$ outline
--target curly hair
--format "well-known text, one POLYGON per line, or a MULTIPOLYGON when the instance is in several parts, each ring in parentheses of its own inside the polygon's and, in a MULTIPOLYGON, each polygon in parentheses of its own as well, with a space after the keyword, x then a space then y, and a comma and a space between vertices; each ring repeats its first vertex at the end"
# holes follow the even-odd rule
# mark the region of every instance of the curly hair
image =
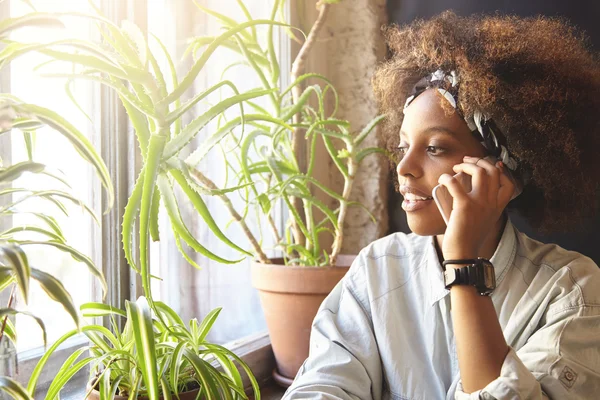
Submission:
POLYGON ((385 125, 388 149, 393 151, 397 145, 399 128, 402 122, 404 104, 412 87, 420 78, 438 69, 457 71, 460 81, 458 101, 466 117, 477 109, 491 116, 501 128, 509 150, 529 172, 531 176, 522 195, 511 202, 510 207, 519 210, 532 226, 542 232, 566 230, 595 215, 600 176, 600 74, 598 55, 592 52, 585 36, 561 19, 544 17, 526 18, 500 15, 460 17, 449 11, 429 20, 419 20, 402 27, 391 25, 383 30, 392 55, 378 67, 373 79, 374 91, 382 112, 387 114, 385 125))

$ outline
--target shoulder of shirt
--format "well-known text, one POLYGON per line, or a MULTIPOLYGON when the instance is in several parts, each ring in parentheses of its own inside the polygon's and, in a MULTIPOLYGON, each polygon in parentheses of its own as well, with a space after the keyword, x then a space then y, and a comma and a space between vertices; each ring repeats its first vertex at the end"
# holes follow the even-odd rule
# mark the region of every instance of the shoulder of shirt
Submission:
POLYGON ((545 281, 550 282, 562 289, 564 298, 568 293, 577 298, 580 306, 593 305, 600 305, 600 268, 592 259, 578 252, 565 249, 555 244, 543 243, 529 237, 525 234, 516 230, 518 244, 514 264, 523 268, 522 272, 525 279, 529 270, 532 275, 543 276, 545 281))
POLYGON ((433 246, 432 237, 428 236, 420 236, 413 233, 407 234, 398 231, 372 242, 360 251, 344 280, 351 290, 369 291, 369 297, 377 297, 379 293, 386 292, 393 285, 400 281, 404 281, 413 276, 413 272, 425 264, 421 262, 429 246, 433 246))

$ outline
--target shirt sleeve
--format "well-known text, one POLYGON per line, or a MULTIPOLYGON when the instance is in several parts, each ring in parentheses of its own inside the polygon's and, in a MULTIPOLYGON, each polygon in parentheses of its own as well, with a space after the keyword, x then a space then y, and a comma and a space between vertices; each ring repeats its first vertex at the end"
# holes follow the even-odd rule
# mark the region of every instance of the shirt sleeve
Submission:
POLYGON ((510 348, 502 366, 500 376, 481 390, 468 394, 463 392, 460 382, 455 395, 455 400, 469 400, 482 399, 486 400, 549 399, 568 399, 579 400, 597 398, 600 391, 600 349, 598 345, 598 334, 600 326, 599 306, 578 305, 563 309, 546 318, 546 323, 530 337, 524 346, 517 351, 510 348))
POLYGON ((355 261, 345 278, 338 284, 322 304, 312 325, 309 356, 300 369, 293 383, 281 400, 308 399, 331 400, 335 399, 344 400, 380 400, 382 389, 382 368, 376 341, 373 331, 370 309, 366 300, 366 284, 362 278, 362 267, 355 261))

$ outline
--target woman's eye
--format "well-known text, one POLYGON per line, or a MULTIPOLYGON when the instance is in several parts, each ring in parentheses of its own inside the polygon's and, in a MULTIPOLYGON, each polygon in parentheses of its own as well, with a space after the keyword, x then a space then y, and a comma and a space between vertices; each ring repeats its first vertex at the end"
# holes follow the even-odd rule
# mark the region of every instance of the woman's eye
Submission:
POLYGON ((397 149, 398 152, 403 155, 407 153, 408 147, 406 146, 399 146, 397 149))
POLYGON ((441 153, 443 150, 442 148, 434 146, 428 146, 427 148, 427 152, 434 154, 434 155, 437 154, 441 153))

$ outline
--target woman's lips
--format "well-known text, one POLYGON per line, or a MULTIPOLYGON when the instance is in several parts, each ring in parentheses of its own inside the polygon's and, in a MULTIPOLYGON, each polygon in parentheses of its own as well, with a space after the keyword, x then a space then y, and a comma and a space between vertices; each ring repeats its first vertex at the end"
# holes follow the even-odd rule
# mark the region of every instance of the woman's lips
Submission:
POLYGON ((402 207, 404 211, 409 212, 417 211, 426 207, 432 203, 434 199, 420 200, 409 200, 405 199, 402 203, 402 207))

